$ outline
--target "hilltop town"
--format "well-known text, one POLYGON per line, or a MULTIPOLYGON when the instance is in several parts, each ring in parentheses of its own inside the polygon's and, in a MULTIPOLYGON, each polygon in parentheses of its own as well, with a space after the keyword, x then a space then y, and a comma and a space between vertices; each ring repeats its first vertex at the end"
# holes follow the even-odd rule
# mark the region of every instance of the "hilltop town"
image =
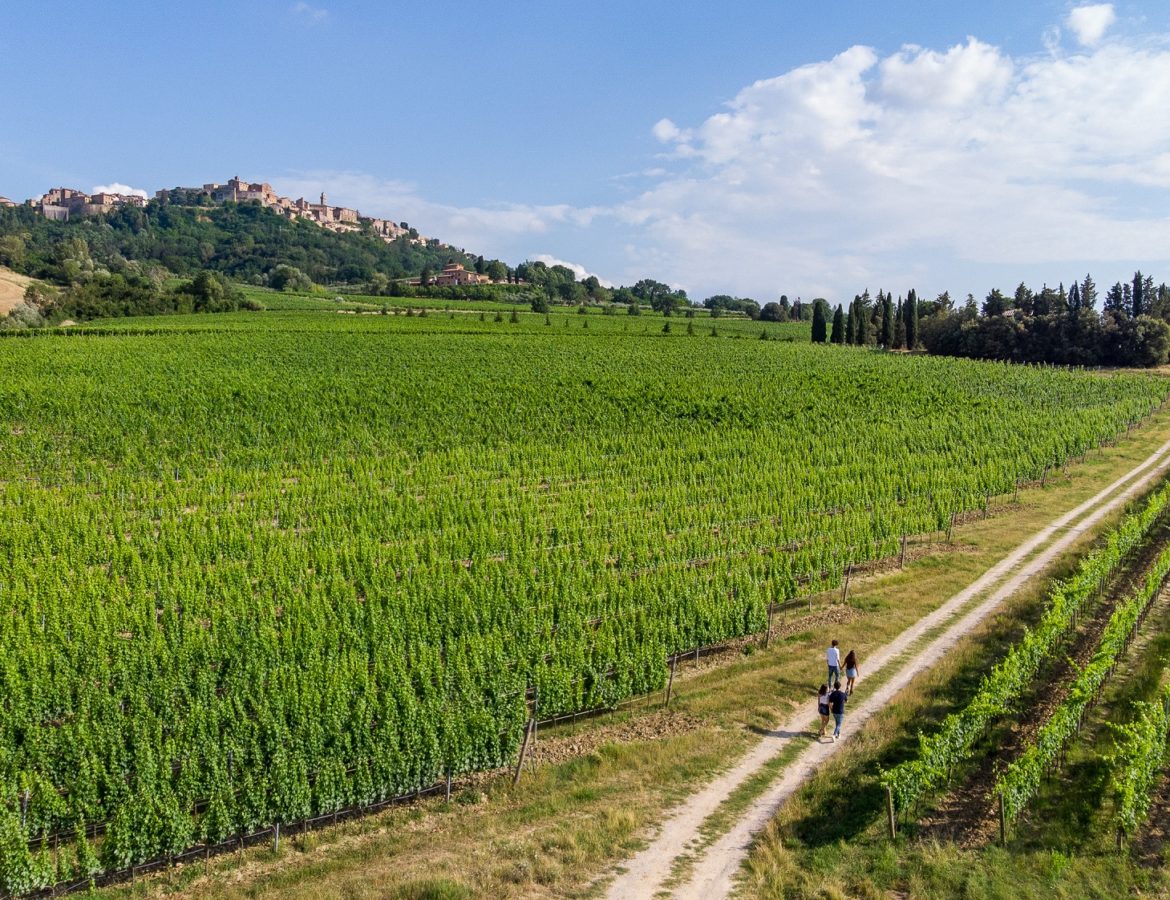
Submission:
MULTIPOLYGON (((295 200, 277 194, 269 183, 244 182, 237 176, 222 184, 214 182, 195 187, 177 187, 155 191, 157 201, 193 205, 254 202, 290 219, 302 219, 334 232, 342 233, 366 230, 389 243, 404 237, 416 245, 425 245, 429 241, 405 222, 397 223, 386 219, 364 216, 356 209, 328 205, 326 193, 321 192, 318 204, 301 198, 295 200)), ((30 199, 24 202, 49 220, 67 221, 72 217, 87 217, 108 213, 120 207, 144 207, 148 201, 142 195, 105 192, 89 194, 75 188, 55 187, 36 199, 30 199)), ((15 207, 18 203, 0 196, 0 206, 15 207)))

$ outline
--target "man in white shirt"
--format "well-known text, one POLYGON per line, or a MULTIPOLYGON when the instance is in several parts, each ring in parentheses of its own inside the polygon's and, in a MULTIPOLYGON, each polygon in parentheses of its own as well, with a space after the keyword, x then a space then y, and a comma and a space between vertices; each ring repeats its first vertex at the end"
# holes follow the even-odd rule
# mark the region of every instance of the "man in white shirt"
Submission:
POLYGON ((826 652, 826 658, 828 670, 828 683, 831 689, 840 681, 840 651, 838 647, 838 641, 834 639, 826 652))

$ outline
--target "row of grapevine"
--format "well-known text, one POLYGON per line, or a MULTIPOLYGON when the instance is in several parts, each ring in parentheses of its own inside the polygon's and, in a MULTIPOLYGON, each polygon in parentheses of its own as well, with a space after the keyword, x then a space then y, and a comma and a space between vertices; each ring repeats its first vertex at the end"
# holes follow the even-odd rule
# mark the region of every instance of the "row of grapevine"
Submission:
POLYGON ((925 795, 946 785, 952 772, 972 757, 978 739, 984 735, 989 725, 1013 707, 1044 665, 1071 634, 1079 615, 1095 600, 1106 581, 1115 573, 1127 555, 1141 544, 1162 515, 1170 496, 1170 484, 1165 485, 1148 499, 1140 509, 1127 515, 1109 534, 1103 544, 1083 558, 1072 576, 1055 584, 1049 592, 1041 618, 984 678, 974 696, 961 710, 946 717, 938 731, 930 735, 920 734, 916 755, 882 774, 882 783, 892 791, 897 809, 907 810, 925 795))
POLYGON ((1170 687, 1165 687, 1154 701, 1139 704, 1137 714, 1131 722, 1119 727, 1119 738, 1114 752, 1108 759, 1110 770, 1110 787, 1115 803, 1113 818, 1118 831, 1126 836, 1133 835, 1148 816, 1154 789, 1164 772, 1170 746, 1170 687))
POLYGON ((516 752, 531 686, 544 717, 601 706, 664 686, 668 654, 764 629, 769 603, 837 585, 848 564, 897 553, 901 535, 927 532, 1118 434, 1165 401, 1168 387, 1155 379, 862 353, 841 354, 795 344, 417 330, 414 322, 276 313, 272 318, 223 320, 225 328, 2 342, 6 374, 0 388, 0 601, 0 884, 10 844, 105 823, 96 853, 107 868, 138 862, 181 846, 405 793, 446 775, 498 765, 516 752))
POLYGON ((1037 734, 1026 750, 1001 774, 994 789, 1002 798, 1005 818, 1010 821, 1016 818, 1039 788, 1044 777, 1051 772, 1067 742, 1078 730, 1088 707, 1112 673, 1152 601, 1157 595, 1170 572, 1170 547, 1166 547, 1159 555, 1140 588, 1118 606, 1106 626, 1094 655, 1072 684, 1065 699, 1037 734))

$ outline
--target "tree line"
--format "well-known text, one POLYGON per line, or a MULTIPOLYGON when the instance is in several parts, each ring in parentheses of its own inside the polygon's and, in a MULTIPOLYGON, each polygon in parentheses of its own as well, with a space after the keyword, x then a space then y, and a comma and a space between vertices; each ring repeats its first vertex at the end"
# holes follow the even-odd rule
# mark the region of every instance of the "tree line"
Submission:
POLYGON ((962 305, 956 305, 946 290, 932 300, 921 300, 913 289, 903 298, 881 291, 872 299, 868 291, 855 296, 847 310, 840 304, 832 311, 826 303, 817 300, 812 317, 812 342, 872 346, 888 349, 923 350, 938 355, 1032 363, 1089 366, 1158 366, 1170 360, 1170 287, 1138 271, 1131 280, 1117 282, 1101 294, 1091 275, 1055 288, 1045 285, 1037 292, 1022 281, 1010 295, 994 287, 979 304, 971 293, 962 305))

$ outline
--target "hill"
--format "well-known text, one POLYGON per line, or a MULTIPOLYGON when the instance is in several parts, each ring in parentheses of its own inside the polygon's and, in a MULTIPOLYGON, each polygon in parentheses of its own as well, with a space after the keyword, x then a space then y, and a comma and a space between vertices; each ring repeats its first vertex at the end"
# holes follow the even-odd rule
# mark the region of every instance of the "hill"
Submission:
POLYGON ((390 279, 417 276, 425 267, 437 271, 450 262, 473 266, 476 258, 434 240, 419 245, 406 236, 388 243, 367 228, 351 233, 335 233, 304 220, 290 220, 254 202, 230 203, 214 206, 186 206, 154 200, 140 208, 124 207, 99 215, 64 222, 48 220, 27 206, 0 210, 0 263, 23 275, 65 284, 88 272, 106 272, 149 276, 160 282, 170 275, 189 277, 206 268, 245 283, 265 284, 279 263, 296 268, 317 284, 334 285, 368 282, 377 272, 390 279))

